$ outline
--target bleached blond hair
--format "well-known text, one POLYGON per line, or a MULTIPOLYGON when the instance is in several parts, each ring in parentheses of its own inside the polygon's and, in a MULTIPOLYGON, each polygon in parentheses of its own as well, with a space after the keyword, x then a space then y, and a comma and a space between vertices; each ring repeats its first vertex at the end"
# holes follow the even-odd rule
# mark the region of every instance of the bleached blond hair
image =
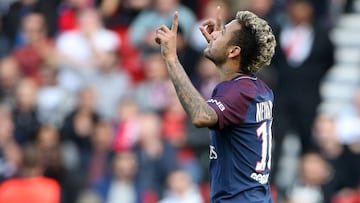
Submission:
POLYGON ((236 34, 233 38, 232 43, 236 42, 235 43, 241 47, 241 61, 240 68, 242 72, 247 73, 255 73, 259 71, 262 67, 271 63, 271 60, 275 52, 276 42, 272 29, 267 22, 259 17, 253 13, 249 11, 238 11, 236 15, 236 20, 241 24, 241 29, 236 34))

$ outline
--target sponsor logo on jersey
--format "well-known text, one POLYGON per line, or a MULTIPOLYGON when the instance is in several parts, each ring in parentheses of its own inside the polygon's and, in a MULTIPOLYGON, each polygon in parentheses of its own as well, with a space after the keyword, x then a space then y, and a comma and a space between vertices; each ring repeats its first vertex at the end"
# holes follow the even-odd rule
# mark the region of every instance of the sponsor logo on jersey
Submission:
POLYGON ((214 99, 210 99, 206 102, 211 103, 215 103, 221 111, 224 111, 225 109, 225 107, 221 101, 218 101, 214 99))
POLYGON ((250 177, 255 180, 261 184, 265 184, 268 183, 269 176, 268 172, 267 174, 263 174, 257 173, 253 172, 255 173, 252 173, 250 177))
POLYGON ((217 152, 215 151, 215 147, 211 145, 210 144, 210 148, 209 159, 217 159, 217 152))

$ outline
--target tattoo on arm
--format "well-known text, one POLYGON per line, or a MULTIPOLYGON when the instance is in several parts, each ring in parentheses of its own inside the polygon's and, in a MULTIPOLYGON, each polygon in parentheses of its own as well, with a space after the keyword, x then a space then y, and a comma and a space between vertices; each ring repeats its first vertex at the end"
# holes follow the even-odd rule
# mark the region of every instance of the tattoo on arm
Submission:
POLYGON ((202 127, 211 126, 216 123, 218 118, 216 113, 214 109, 209 106, 201 95, 195 88, 192 84, 189 78, 183 68, 178 59, 172 61, 167 61, 167 63, 169 74, 174 86, 179 99, 183 107, 192 120, 201 121, 202 124, 197 127, 202 127))

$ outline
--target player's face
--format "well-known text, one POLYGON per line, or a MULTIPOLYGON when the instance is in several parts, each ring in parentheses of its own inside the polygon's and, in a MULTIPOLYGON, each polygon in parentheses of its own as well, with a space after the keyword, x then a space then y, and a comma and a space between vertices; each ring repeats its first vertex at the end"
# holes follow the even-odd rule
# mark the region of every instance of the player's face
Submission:
POLYGON ((204 51, 204 56, 213 61, 215 64, 219 65, 225 63, 228 57, 229 49, 229 43, 228 43, 232 36, 233 31, 237 30, 241 28, 240 24, 235 20, 234 20, 222 27, 222 29, 218 31, 214 31, 211 35, 212 35, 212 39, 208 44, 204 51))

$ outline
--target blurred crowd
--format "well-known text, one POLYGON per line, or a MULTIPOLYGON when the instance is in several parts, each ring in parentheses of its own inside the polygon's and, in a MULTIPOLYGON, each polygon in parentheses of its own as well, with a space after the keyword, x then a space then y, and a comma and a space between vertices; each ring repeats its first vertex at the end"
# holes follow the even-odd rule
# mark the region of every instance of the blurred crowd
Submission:
POLYGON ((208 130, 194 128, 189 121, 178 100, 157 45, 154 40, 154 29, 163 24, 171 26, 172 15, 175 10, 179 11, 178 52, 179 58, 194 85, 206 99, 211 97, 212 90, 218 82, 216 66, 202 56, 202 51, 208 44, 197 27, 203 20, 215 16, 217 6, 221 5, 224 22, 232 19, 237 10, 250 10, 270 22, 277 39, 277 50, 271 65, 257 74, 275 91, 273 172, 271 182, 275 202, 300 203, 360 203, 360 87, 350 106, 336 115, 317 110, 322 99, 318 90, 325 75, 335 62, 334 55, 336 47, 329 36, 339 16, 356 11, 356 0, 346 0, 178 0, 0 0, 0 203, 18 202, 105 203, 209 203, 208 162, 208 130), (277 183, 283 179, 280 161, 284 154, 283 147, 288 134, 296 134, 300 143, 296 174, 291 183, 285 186, 277 183))

